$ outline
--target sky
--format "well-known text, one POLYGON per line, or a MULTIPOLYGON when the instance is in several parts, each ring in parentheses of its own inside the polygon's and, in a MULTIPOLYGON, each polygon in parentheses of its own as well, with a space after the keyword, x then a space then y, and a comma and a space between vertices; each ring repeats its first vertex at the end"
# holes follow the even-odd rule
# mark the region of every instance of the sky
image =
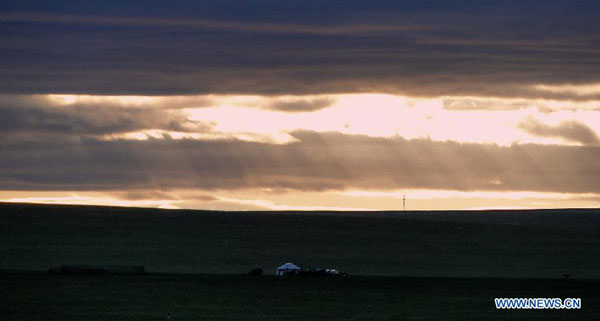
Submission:
POLYGON ((308 0, 190 1, 0 1, 0 201, 229 210, 391 210, 600 207, 600 1, 312 1, 308 0))

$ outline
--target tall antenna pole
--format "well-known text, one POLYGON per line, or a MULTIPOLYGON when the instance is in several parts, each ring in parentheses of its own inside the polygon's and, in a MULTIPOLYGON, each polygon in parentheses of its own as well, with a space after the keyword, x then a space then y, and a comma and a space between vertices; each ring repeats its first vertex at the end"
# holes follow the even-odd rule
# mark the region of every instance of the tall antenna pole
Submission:
POLYGON ((405 207, 406 203, 406 195, 403 195, 403 208, 404 212, 406 209, 406 205, 405 207))

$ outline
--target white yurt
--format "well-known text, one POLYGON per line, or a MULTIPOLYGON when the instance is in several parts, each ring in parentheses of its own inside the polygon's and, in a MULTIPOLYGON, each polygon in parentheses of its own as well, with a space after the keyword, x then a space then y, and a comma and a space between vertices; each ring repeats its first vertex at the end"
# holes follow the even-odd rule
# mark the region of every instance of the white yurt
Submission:
POLYGON ((277 268, 276 273, 277 276, 281 276, 298 273, 302 269, 294 264, 289 262, 282 265, 277 268))

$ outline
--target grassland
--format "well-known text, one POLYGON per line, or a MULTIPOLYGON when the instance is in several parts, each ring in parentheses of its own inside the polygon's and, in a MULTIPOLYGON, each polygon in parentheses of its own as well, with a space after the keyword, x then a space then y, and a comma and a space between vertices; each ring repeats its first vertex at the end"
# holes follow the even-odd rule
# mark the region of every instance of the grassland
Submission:
POLYGON ((600 320, 600 285, 597 281, 522 279, 480 279, 369 277, 324 278, 263 276, 259 277, 224 275, 160 275, 138 276, 63 276, 31 274, 0 274, 0 314, 5 321, 40 320, 168 320, 167 313, 171 313, 171 320, 437 320, 600 320), (581 310, 495 310, 494 297, 581 297, 583 305, 581 310))
POLYGON ((173 320, 549 320, 600 320, 600 210, 584 210, 409 212, 217 212, 83 206, 0 204, 0 271, 0 316, 1 320, 166 320, 169 310, 173 320), (492 300, 497 297, 517 297, 582 298, 582 310, 496 310, 492 300), (69 276, 49 275, 43 271, 63 264, 145 266, 150 276, 69 276), (277 266, 288 261, 308 267, 330 267, 349 273, 349 278, 279 278, 269 275, 258 277, 240 276, 252 268, 262 268, 271 275, 277 266), (571 273, 571 280, 561 280, 563 273, 571 273), (38 272, 18 273, 14 270, 38 272))
POLYGON ((600 216, 598 210, 442 212, 370 212, 364 213, 316 212, 212 212, 82 206, 0 204, 0 269, 43 270, 64 264, 123 265, 145 266, 148 272, 211 274, 240 274, 258 266, 270 274, 281 264, 289 261, 305 267, 331 267, 355 275, 445 277, 560 278, 563 273, 571 273, 573 278, 600 278, 600 216))

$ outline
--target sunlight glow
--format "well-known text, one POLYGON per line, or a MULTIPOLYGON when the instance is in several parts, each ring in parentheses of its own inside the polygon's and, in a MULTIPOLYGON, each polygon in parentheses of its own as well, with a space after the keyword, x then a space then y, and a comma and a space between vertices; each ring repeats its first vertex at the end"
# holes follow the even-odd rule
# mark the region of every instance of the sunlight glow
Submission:
POLYGON ((327 210, 350 211, 399 210, 403 208, 403 197, 406 196, 406 210, 475 209, 596 207, 600 206, 600 195, 592 193, 562 193, 528 192, 462 191, 413 189, 390 191, 359 190, 314 192, 308 191, 292 191, 288 190, 276 191, 268 189, 254 189, 202 191, 194 190, 171 190, 166 194, 160 191, 131 191, 136 194, 135 199, 129 199, 127 191, 65 192, 5 191, 0 191, 0 202, 37 203, 48 204, 99 205, 162 208, 173 209, 180 208, 222 210, 327 210))
POLYGON ((483 199, 503 199, 507 200, 530 199, 535 199, 564 200, 576 198, 592 198, 598 195, 590 193, 586 194, 564 193, 538 192, 533 192, 511 191, 504 192, 488 191, 466 191, 409 189, 401 191, 349 191, 339 192, 345 195, 359 197, 393 198, 402 199, 406 196, 412 199, 435 199, 458 198, 483 199))
POLYGON ((574 93, 580 95, 591 95, 600 94, 600 83, 593 83, 595 84, 575 85, 546 85, 542 84, 533 86, 537 90, 552 92, 559 93, 574 93))
POLYGON ((133 140, 144 141, 154 139, 182 140, 186 139, 207 141, 222 140, 235 140, 273 144, 286 144, 298 140, 286 133, 270 133, 234 132, 233 133, 223 132, 196 133, 192 132, 180 132, 152 129, 154 130, 147 130, 105 135, 98 138, 101 140, 107 141, 122 140, 133 140))
MULTIPOLYGON (((169 131, 162 129, 150 128, 133 132, 107 134, 99 138, 105 140, 189 139, 208 140, 234 139, 274 144, 284 144, 297 141, 291 134, 295 131, 335 132, 351 135, 365 135, 375 137, 402 137, 406 139, 430 139, 434 141, 454 141, 458 142, 495 144, 506 146, 517 143, 581 145, 574 137, 561 137, 562 129, 555 130, 556 135, 535 133, 524 130, 523 122, 532 119, 545 126, 561 126, 565 122, 577 122, 580 128, 584 126, 597 135, 600 131, 600 101, 593 100, 581 102, 537 99, 457 96, 451 96, 427 99, 374 93, 369 94, 306 95, 300 96, 214 95, 180 96, 105 96, 83 95, 47 95, 46 99, 56 107, 84 104, 101 108, 108 106, 126 108, 131 107, 169 110, 191 123, 181 124, 188 132, 169 131), (208 124, 209 130, 196 124, 208 124), (286 110, 291 106, 295 109, 286 110)), ((583 93, 595 93, 600 85, 578 86, 552 86, 540 85, 541 90, 579 90, 583 93)))
MULTIPOLYGON (((96 124, 136 129, 128 132, 116 131, 96 135, 87 133, 85 138, 109 141, 120 140, 200 140, 204 141, 235 140, 273 144, 290 144, 298 141, 298 131, 307 131, 388 138, 421 139, 443 142, 447 141, 508 146, 515 144, 545 144, 598 146, 600 142, 600 100, 588 100, 584 102, 518 98, 514 99, 491 97, 460 97, 418 98, 374 93, 370 94, 348 94, 288 96, 225 95, 169 96, 36 95, 31 97, 7 97, 9 102, 47 104, 36 108, 57 109, 57 117, 68 114, 67 120, 85 116, 85 121, 96 124), (115 109, 108 119, 95 119, 94 108, 104 108, 108 106, 115 109), (148 118, 136 123, 140 108, 153 109, 148 118), (127 127, 120 124, 134 122, 135 126, 127 127), (127 112, 126 108, 136 108, 136 113, 127 112), (121 119, 118 109, 126 110, 121 119), (82 116, 80 106, 86 107, 82 116), (153 121, 163 116, 165 120, 153 121)), ((384 190, 366 191, 346 190, 311 192, 285 190, 278 192, 255 189, 205 191, 208 198, 188 197, 189 192, 178 191, 170 192, 171 198, 130 200, 109 192, 28 193, 0 192, 0 198, 10 202, 23 202, 179 208, 302 210, 385 210, 402 208, 402 196, 407 195, 412 209, 440 209, 541 207, 598 206, 600 197, 594 194, 550 193, 519 191, 384 190)), ((540 90, 577 90, 584 94, 597 93, 598 87, 594 85, 580 88, 544 86, 540 90)), ((501 188, 502 181, 492 179, 487 186, 501 188)))
POLYGON ((173 205, 171 200, 122 200, 110 197, 94 196, 84 196, 74 193, 68 196, 59 196, 51 197, 53 196, 39 197, 14 197, 0 200, 1 202, 18 203, 56 204, 81 205, 100 205, 111 206, 134 207, 152 207, 168 209, 175 209, 179 207, 173 205))
MULTIPOLYGON (((551 101, 525 103, 526 108, 494 109, 447 109, 448 98, 432 99, 418 99, 380 94, 346 94, 331 96, 332 104, 326 108, 301 114, 244 107, 241 97, 225 99, 226 103, 218 104, 209 108, 185 109, 191 121, 209 121, 215 124, 215 130, 224 133, 252 133, 267 135, 290 133, 296 130, 306 130, 320 132, 336 132, 352 135, 365 135, 377 137, 402 137, 408 139, 425 138, 437 141, 453 141, 473 143, 491 143, 506 146, 516 143, 579 145, 579 142, 570 141, 557 137, 540 137, 524 131, 518 125, 528 117, 533 115, 542 121, 577 121, 597 131, 600 112, 591 108, 596 105, 580 110, 574 110, 572 102, 567 105, 551 101)), ((498 99, 486 101, 483 107, 488 107, 498 99)), ((251 97, 252 104, 258 104, 259 97, 251 97)), ((455 106, 461 104, 455 97, 452 102, 455 106)), ((503 101, 504 105, 516 103, 503 101)), ((467 104, 473 98, 466 98, 467 104)), ((264 105, 269 101, 265 98, 264 105)))
POLYGON ((242 207, 248 205, 255 207, 263 208, 267 210, 280 211, 288 210, 295 211, 371 211, 374 209, 362 208, 351 207, 329 206, 306 206, 290 205, 278 204, 272 201, 267 200, 255 199, 240 199, 224 197, 218 197, 219 200, 229 203, 242 205, 242 207))
POLYGON ((117 107, 153 107, 168 108, 201 107, 210 104, 212 95, 169 96, 143 96, 121 95, 78 95, 56 94, 52 94, 43 96, 50 102, 60 106, 71 105, 101 105, 104 107, 116 106, 117 107))

